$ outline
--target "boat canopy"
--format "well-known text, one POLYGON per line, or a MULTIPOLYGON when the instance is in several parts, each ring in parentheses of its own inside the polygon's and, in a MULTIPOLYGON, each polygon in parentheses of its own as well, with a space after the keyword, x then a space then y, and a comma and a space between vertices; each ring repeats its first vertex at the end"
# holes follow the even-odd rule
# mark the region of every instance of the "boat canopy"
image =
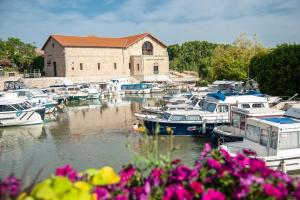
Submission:
POLYGON ((285 117, 266 117, 268 118, 263 118, 264 120, 276 123, 283 124, 291 124, 298 123, 300 122, 291 118, 285 117))

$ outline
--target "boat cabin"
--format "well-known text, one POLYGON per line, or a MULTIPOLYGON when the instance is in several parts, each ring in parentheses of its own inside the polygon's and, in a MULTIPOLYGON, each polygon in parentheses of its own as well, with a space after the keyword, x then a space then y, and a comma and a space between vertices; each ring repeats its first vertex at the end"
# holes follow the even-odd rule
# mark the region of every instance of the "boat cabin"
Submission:
POLYGON ((217 92, 219 93, 212 93, 208 94, 203 104, 203 105, 202 109, 209 112, 229 112, 231 109, 231 107, 235 106, 239 108, 269 108, 269 105, 266 98, 252 95, 241 95, 225 96, 224 94, 217 92))

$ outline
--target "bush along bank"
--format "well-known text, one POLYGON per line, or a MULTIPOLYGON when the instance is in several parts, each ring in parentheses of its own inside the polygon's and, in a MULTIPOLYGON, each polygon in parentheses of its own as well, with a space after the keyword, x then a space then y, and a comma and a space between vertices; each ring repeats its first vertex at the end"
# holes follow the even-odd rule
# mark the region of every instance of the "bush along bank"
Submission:
POLYGON ((146 171, 136 166, 132 165, 125 166, 118 174, 110 167, 103 167, 99 169, 88 169, 83 172, 78 172, 69 165, 57 168, 54 175, 39 183, 26 188, 22 188, 22 182, 16 177, 10 176, 0 180, 0 193, 1 199, 33 200, 37 199, 54 200, 58 199, 71 200, 105 200, 112 199, 123 200, 130 199, 147 200, 145 199, 183 200, 197 199, 208 200, 241 199, 300 199, 300 185, 298 181, 287 174, 279 171, 275 171, 267 167, 264 161, 254 158, 248 157, 247 152, 233 156, 229 155, 225 150, 221 150, 211 149, 210 145, 206 144, 199 157, 195 162, 194 166, 190 167, 180 162, 180 160, 175 160, 163 166, 153 167, 150 171, 146 171))

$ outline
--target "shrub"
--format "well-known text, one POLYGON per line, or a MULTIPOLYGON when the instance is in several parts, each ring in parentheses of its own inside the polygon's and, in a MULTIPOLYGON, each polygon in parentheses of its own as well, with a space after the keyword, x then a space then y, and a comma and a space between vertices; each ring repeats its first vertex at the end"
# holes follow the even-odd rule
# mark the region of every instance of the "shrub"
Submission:
POLYGON ((116 199, 120 200, 131 199, 162 199, 166 200, 173 199, 194 199, 211 200, 216 199, 220 200, 227 199, 300 199, 300 184, 294 179, 288 175, 282 172, 273 170, 267 167, 264 161, 254 158, 249 157, 244 154, 239 154, 233 157, 224 150, 213 150, 207 143, 196 161, 193 167, 189 167, 177 160, 172 161, 170 165, 153 167, 150 172, 145 175, 142 169, 132 165, 125 166, 118 174, 110 167, 104 167, 100 169, 89 169, 80 173, 75 170, 69 165, 56 169, 55 175, 35 185, 32 190, 25 190, 21 191, 21 184, 19 179, 11 176, 0 181, 0 193, 1 197, 9 199, 17 198, 21 200, 46 199, 80 199, 84 200, 95 199, 99 200, 110 199, 116 199))

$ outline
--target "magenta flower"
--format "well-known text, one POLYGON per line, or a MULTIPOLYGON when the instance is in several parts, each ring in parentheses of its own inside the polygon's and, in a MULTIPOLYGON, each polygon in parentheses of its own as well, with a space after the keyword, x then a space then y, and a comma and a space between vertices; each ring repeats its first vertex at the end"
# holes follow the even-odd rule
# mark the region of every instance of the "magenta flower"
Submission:
POLYGON ((22 186, 21 180, 17 178, 14 176, 7 176, 2 182, 0 178, 0 197, 6 195, 7 195, 14 198, 15 197, 17 197, 21 192, 21 184, 22 186))
POLYGON ((113 199, 118 200, 128 200, 128 196, 123 194, 120 194, 118 195, 113 199))
POLYGON ((193 198, 193 196, 181 185, 171 185, 166 188, 163 196, 163 200, 192 200, 193 198))
POLYGON ((216 160, 212 158, 208 158, 207 161, 208 166, 219 171, 220 169, 221 171, 222 167, 221 163, 220 163, 216 160))
POLYGON ((207 192, 203 194, 202 199, 203 200, 224 200, 226 199, 224 194, 221 192, 217 190, 212 189, 208 189, 208 191, 207 192))
POLYGON ((151 187, 149 182, 147 182, 143 185, 145 186, 141 186, 134 188, 133 189, 133 194, 135 198, 135 199, 142 200, 147 200, 149 198, 151 190, 151 187))
POLYGON ((171 162, 172 165, 176 165, 180 163, 182 161, 180 159, 176 159, 171 162))
POLYGON ((255 156, 258 154, 256 152, 250 149, 244 149, 242 150, 245 155, 248 156, 255 156))
POLYGON ((203 186, 202 183, 194 181, 192 181, 189 185, 190 187, 195 193, 200 194, 202 193, 204 189, 203 190, 203 186))
POLYGON ((162 176, 165 172, 165 170, 161 168, 153 168, 151 172, 148 179, 151 185, 155 187, 156 187, 162 184, 163 183, 162 176))
POLYGON ((191 170, 188 166, 184 165, 179 165, 181 166, 177 166, 172 172, 171 170, 171 173, 169 177, 169 181, 173 183, 174 182, 179 182, 183 181, 188 180, 190 173, 191 175, 191 170))
POLYGON ((246 198, 249 192, 249 187, 238 187, 234 192, 233 196, 234 196, 235 199, 242 199, 246 198))
POLYGON ((68 178, 73 182, 79 179, 79 175, 78 174, 71 166, 71 165, 68 164, 62 167, 57 168, 55 174, 57 176, 63 176, 68 178))
POLYGON ((108 190, 102 187, 96 187, 94 191, 94 194, 96 194, 97 200, 106 200, 111 198, 111 196, 108 190))
POLYGON ((263 184, 263 189, 266 195, 273 197, 275 197, 277 199, 283 199, 283 195, 284 196, 281 190, 280 190, 271 184, 267 183, 263 184))
POLYGON ((129 166, 128 167, 123 169, 119 174, 121 178, 121 185, 126 185, 129 181, 134 175, 136 171, 136 169, 131 165, 129 166))
POLYGON ((210 144, 208 143, 207 142, 204 146, 203 150, 201 152, 200 157, 203 157, 201 158, 205 157, 211 152, 212 148, 210 144))
POLYGON ((227 159, 227 161, 231 160, 232 157, 230 155, 225 149, 222 148, 219 150, 224 157, 226 161, 227 159))

